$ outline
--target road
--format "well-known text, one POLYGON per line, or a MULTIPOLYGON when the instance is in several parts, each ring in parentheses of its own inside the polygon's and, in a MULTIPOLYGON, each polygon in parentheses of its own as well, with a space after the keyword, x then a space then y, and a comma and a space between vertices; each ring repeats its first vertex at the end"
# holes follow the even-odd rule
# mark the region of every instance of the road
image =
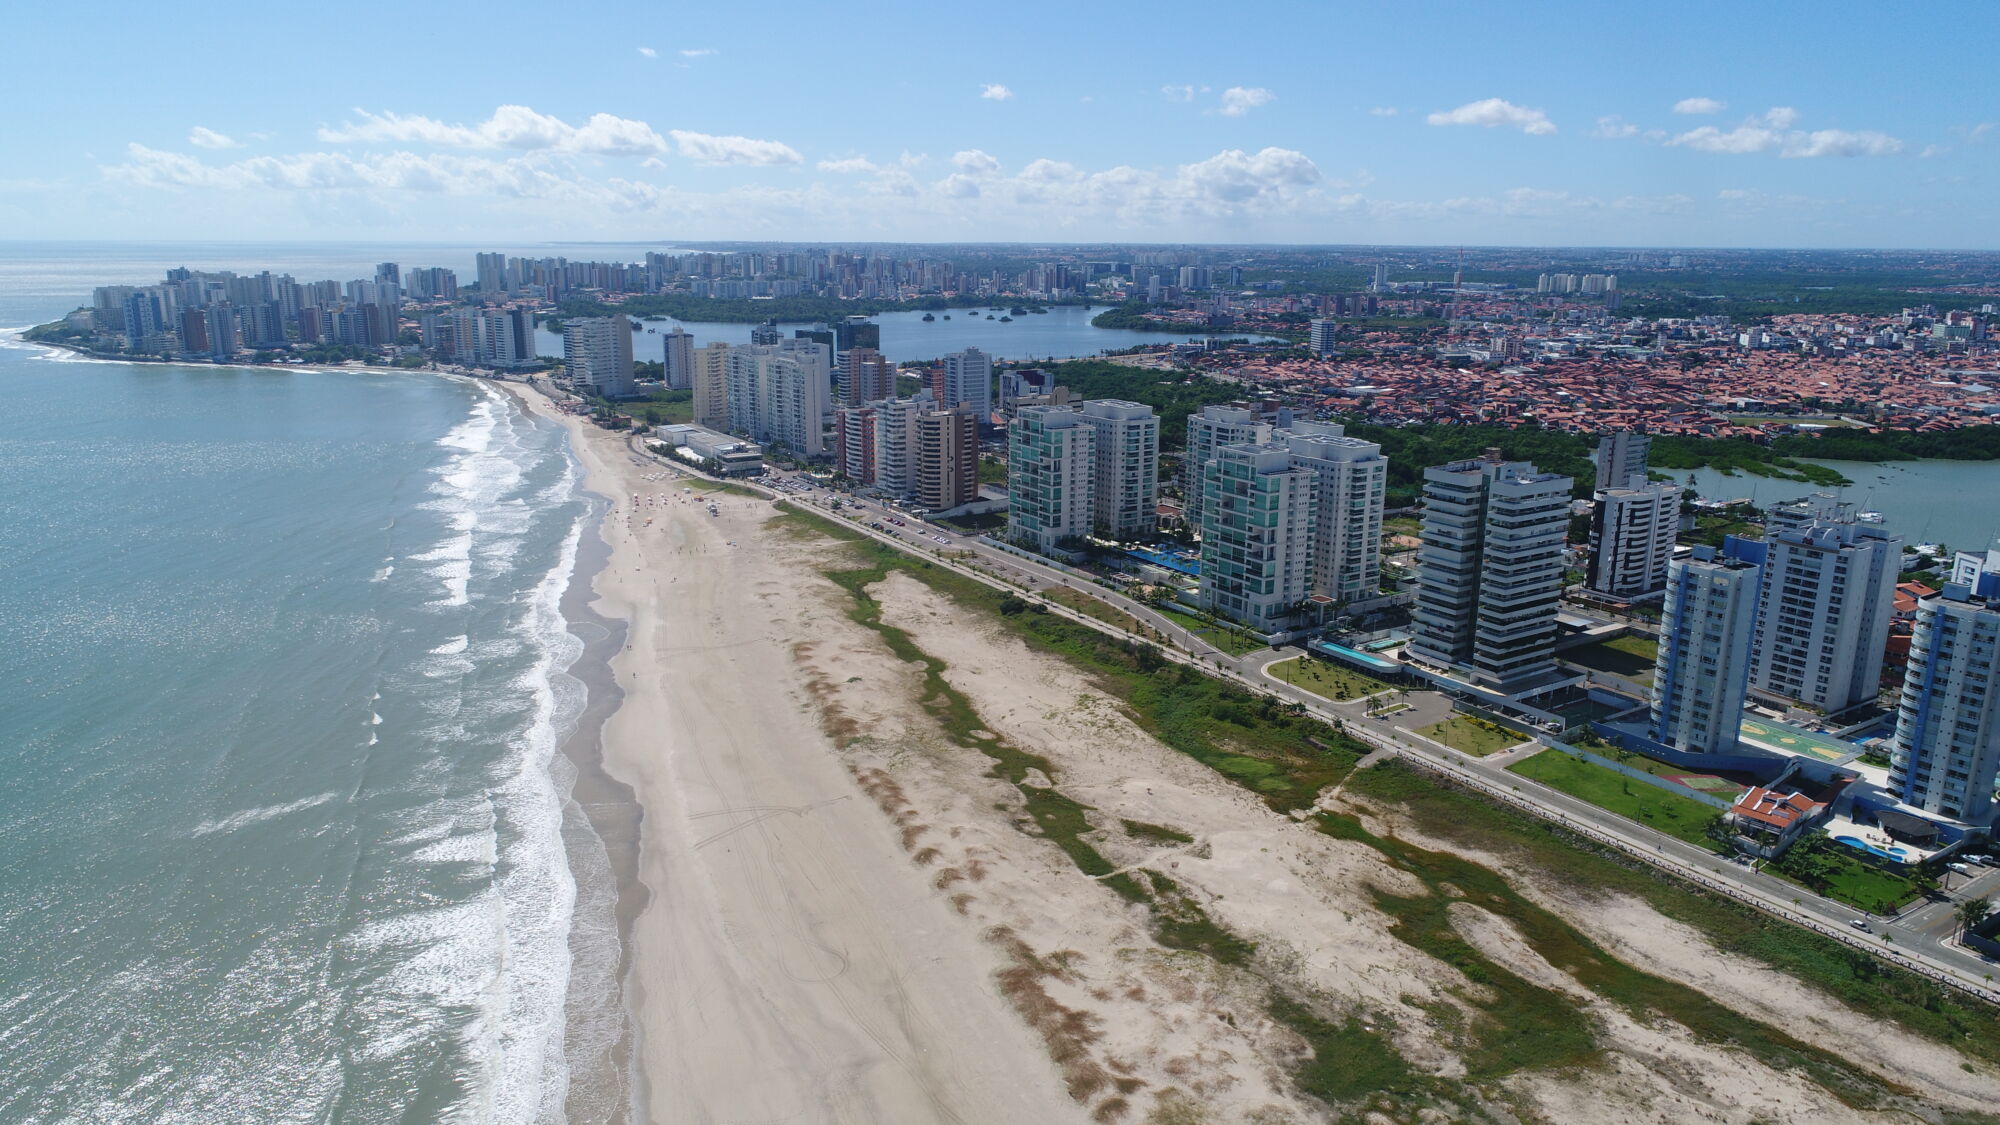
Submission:
MULTIPOLYGON (((1312 716, 1344 727, 1370 744, 1709 888, 1925 974, 1945 979, 1996 1004, 2000 999, 1992 980, 2000 964, 1955 942, 1957 903, 1981 895, 2000 903, 2000 868, 1975 868, 1976 876, 1948 875, 1945 892, 1889 918, 1866 915, 1786 881, 1629 820, 1505 769, 1521 755, 1479 759, 1412 735, 1410 731, 1450 716, 1453 705, 1441 692, 1412 690, 1401 697, 1412 709, 1386 718, 1371 718, 1369 700, 1333 701, 1270 676, 1264 668, 1297 652, 1267 648, 1232 656, 1141 602, 1051 562, 1037 562, 995 546, 985 538, 927 521, 875 501, 837 492, 798 473, 773 471, 751 484, 774 497, 814 507, 883 542, 991 584, 1035 595, 1059 586, 1080 591, 1132 616, 1148 631, 1169 643, 1163 655, 1222 675, 1249 690, 1299 704, 1312 716), (1866 933, 1850 925, 1858 917, 1869 923, 1866 933)), ((1046 601, 1048 610, 1101 630, 1118 632, 1114 627, 1058 602, 1046 601)), ((634 436, 633 455, 703 480, 686 465, 648 453, 634 436)))

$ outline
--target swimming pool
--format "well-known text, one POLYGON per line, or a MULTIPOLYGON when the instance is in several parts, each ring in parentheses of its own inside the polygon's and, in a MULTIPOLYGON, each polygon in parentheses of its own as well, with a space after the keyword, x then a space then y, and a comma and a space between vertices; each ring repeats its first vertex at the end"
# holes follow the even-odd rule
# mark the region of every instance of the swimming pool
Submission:
POLYGON ((1914 857, 1908 850, 1896 845, 1891 845, 1886 849, 1872 844, 1858 837, 1847 835, 1834 835, 1833 840, 1849 847, 1900 863, 1912 862, 1914 857))

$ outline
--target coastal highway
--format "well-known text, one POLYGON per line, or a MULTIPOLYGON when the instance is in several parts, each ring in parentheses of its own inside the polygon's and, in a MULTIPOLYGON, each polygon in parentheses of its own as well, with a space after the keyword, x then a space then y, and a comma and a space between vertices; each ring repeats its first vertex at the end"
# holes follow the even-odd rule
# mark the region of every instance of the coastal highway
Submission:
MULTIPOLYGON (((1045 601, 1048 610, 1102 631, 1148 641, 1166 638, 1165 656, 1218 673, 1249 690, 1298 704, 1319 720, 1337 723, 1370 745, 1604 843, 1703 886, 1922 973, 1948 979, 1996 1004, 2000 999, 1992 980, 2000 965, 1955 942, 1957 902, 1982 895, 2000 901, 2000 869, 1977 869, 1977 877, 1948 876, 1949 889, 1934 901, 1918 903, 1892 918, 1869 916, 1753 868, 1739 864, 1506 770, 1521 754, 1474 758, 1410 733, 1452 714, 1451 701, 1439 692, 1411 690, 1403 698, 1413 709, 1383 720, 1369 716, 1370 700, 1335 702, 1270 676, 1265 667, 1298 652, 1268 648, 1233 657, 1147 606, 1052 562, 1038 562, 996 547, 981 536, 963 533, 866 499, 859 500, 792 473, 775 472, 749 483, 776 498, 814 508, 884 543, 927 558, 989 584, 1037 595, 1059 586, 1080 591, 1130 615, 1156 636, 1135 637, 1059 602, 1045 601), (1850 923, 1864 916, 1871 928, 1864 933, 1850 923)), ((687 466, 646 452, 635 437, 634 457, 673 468, 691 478, 708 479, 687 466)))

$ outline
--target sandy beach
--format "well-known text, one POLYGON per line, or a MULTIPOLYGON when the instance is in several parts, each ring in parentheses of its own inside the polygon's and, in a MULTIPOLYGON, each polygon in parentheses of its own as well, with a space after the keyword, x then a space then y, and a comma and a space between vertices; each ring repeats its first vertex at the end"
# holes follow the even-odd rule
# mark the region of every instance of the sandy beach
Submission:
MULTIPOLYGON (((626 438, 553 411, 535 390, 509 385, 525 403, 569 426, 594 491, 617 499, 603 530, 610 557, 596 579, 594 611, 626 625, 625 647, 610 662, 623 701, 602 727, 603 765, 644 811, 628 897, 628 998, 636 1030, 630 1061, 638 1118, 659 1122, 1022 1122, 1271 1123, 1333 1120, 1339 1114, 1297 1086, 1307 1042, 1270 1015, 1275 989, 1380 1030, 1407 1065, 1448 1084, 1468 1074, 1462 1033, 1482 986, 1394 934, 1376 894, 1429 895, 1417 877, 1368 844, 1326 836, 1145 733, 1118 702, 1061 659, 1027 647, 997 623, 899 572, 869 587, 882 618, 934 661, 993 738, 1049 763, 1025 784, 1054 787, 1089 810, 1092 843, 1119 872, 1148 873, 1256 947, 1254 960, 1233 964, 1162 945, 1146 911, 1085 872, 1034 824, 1019 789, 922 705, 925 676, 847 614, 853 599, 821 572, 845 547, 779 521, 769 500, 719 491, 632 454, 626 438), (1183 839, 1144 838, 1129 825, 1162 826, 1183 839)), ((1467 901, 1450 905, 1450 926, 1489 962, 1572 1001, 1596 1030, 1602 1060, 1582 1068, 1533 1069, 1476 1084, 1508 1117, 1530 1121, 1913 1121, 1909 1103, 1855 1106, 1806 1075, 1605 1000, 1538 955, 1508 918, 1467 901)), ((1973 1111, 2000 1099, 2000 1076, 1715 946, 1642 903, 1582 893, 1497 855, 1469 855, 1630 963, 1676 978, 1748 1019, 1776 1020, 1893 1087, 1922 1091, 1932 1107, 1973 1111)), ((1392 811, 1332 792, 1320 804, 1435 849, 1392 811)))

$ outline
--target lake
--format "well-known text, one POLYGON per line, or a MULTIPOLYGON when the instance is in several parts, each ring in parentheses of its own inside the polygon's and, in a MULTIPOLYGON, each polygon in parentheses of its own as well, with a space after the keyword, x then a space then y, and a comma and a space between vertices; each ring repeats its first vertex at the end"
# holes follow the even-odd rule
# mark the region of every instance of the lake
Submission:
MULTIPOLYGON (((1145 344, 1179 343, 1194 338, 1190 334, 1099 328, 1089 322, 1107 307, 1051 306, 1046 314, 1031 313, 1004 324, 1000 320, 1008 305, 998 307, 964 308, 934 312, 934 321, 925 322, 921 311, 883 313, 871 318, 881 325, 881 350, 888 359, 898 362, 931 360, 973 346, 1003 360, 1080 358, 1145 344)), ((748 345, 754 324, 644 320, 634 339, 635 360, 661 362, 664 350, 662 337, 678 325, 695 337, 695 347, 714 341, 748 345)), ((562 355, 560 334, 537 329, 538 355, 562 355)), ((781 324, 787 335, 807 325, 800 323, 781 324)), ((1231 338, 1270 339, 1244 333, 1222 333, 1231 338)))
MULTIPOLYGON (((1939 542, 1956 549, 1979 549, 2000 535, 2000 462, 1923 460, 1876 463, 1841 461, 1812 461, 1838 472, 1855 482, 1847 487, 1827 489, 1862 509, 1882 512, 1885 526, 1903 535, 1908 543, 1939 542)), ((1723 499, 1746 497, 1761 506, 1821 490, 1808 483, 1743 475, 1729 476, 1707 469, 1692 472, 1672 471, 1675 480, 1684 484, 1692 474, 1696 489, 1704 498, 1723 499)))

